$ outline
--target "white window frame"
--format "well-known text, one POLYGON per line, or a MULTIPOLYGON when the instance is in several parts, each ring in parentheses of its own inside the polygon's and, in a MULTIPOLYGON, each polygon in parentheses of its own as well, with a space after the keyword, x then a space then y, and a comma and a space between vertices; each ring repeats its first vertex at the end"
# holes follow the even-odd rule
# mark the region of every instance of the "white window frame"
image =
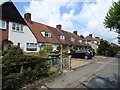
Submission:
POLYGON ((52 37, 52 34, 50 32, 44 31, 40 33, 45 37, 49 37, 48 38, 52 37))
POLYGON ((37 43, 26 43, 26 51, 37 51, 37 43))
POLYGON ((13 21, 12 26, 12 30, 15 31, 20 32, 24 32, 23 29, 23 25, 22 24, 14 23, 13 21), (13 26, 14 25, 16 26, 13 26))
POLYGON ((58 35, 58 38, 62 40, 65 40, 65 36, 63 35, 58 35))
POLYGON ((0 29, 6 29, 7 27, 6 28, 7 23, 6 25, 7 22, 3 20, 0 20, 0 29), (4 26, 3 28, 3 24, 4 22, 4 26))
POLYGON ((83 41, 81 39, 77 39, 79 40, 77 41, 81 43, 83 41))
POLYGON ((75 41, 75 38, 71 37, 70 39, 71 41, 75 41))

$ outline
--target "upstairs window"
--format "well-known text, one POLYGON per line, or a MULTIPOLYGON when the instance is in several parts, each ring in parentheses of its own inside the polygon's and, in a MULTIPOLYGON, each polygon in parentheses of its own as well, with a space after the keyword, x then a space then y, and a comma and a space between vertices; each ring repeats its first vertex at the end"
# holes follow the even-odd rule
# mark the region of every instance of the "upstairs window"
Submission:
POLYGON ((81 42, 83 41, 79 39, 78 38, 78 42, 82 43, 81 42))
POLYGON ((75 41, 75 38, 71 37, 70 39, 71 41, 75 41))
POLYGON ((12 25, 12 29, 15 30, 16 28, 16 24, 14 22, 12 25))
POLYGON ((12 30, 15 31, 23 32, 23 25, 22 24, 12 23, 12 30))
POLYGON ((0 20, 0 29, 6 29, 6 21, 2 20, 0 20))
POLYGON ((65 36, 63 35, 58 35, 58 38, 62 40, 65 40, 65 36))
POLYGON ((42 32, 41 32, 44 37, 52 37, 51 33, 46 31, 42 32))

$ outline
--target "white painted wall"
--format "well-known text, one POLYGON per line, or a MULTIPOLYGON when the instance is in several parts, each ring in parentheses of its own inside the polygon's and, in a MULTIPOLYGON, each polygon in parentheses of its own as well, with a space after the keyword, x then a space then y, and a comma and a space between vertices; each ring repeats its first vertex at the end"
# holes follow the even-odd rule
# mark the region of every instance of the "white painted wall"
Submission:
MULTIPOLYGON (((12 22, 9 22, 9 29, 8 40, 12 41, 13 43, 13 45, 18 45, 18 43, 20 43, 20 47, 24 50, 22 51, 29 52, 34 52, 36 51, 26 51, 27 42, 28 43, 37 43, 37 40, 36 39, 29 28, 27 27, 29 26, 24 25, 23 28, 23 32, 15 31, 12 30, 12 22)), ((39 49, 38 47, 36 53, 39 49)))
MULTIPOLYGON (((53 44, 49 43, 45 43, 43 44, 45 45, 50 44, 48 45, 52 45, 53 49, 53 50, 57 50, 57 46, 60 44, 53 44)), ((45 48, 40 46, 44 43, 42 43, 37 44, 39 45, 39 49, 43 49, 45 48)))

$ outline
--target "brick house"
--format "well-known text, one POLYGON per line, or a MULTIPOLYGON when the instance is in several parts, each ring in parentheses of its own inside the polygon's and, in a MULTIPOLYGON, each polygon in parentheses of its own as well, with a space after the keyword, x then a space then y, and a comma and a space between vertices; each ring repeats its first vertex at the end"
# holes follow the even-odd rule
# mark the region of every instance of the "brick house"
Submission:
POLYGON ((101 39, 98 37, 93 37, 92 34, 90 34, 84 38, 83 41, 90 44, 91 46, 95 51, 96 53, 97 51, 98 46, 100 43, 101 39))
POLYGON ((58 45, 62 45, 63 49, 65 50, 69 50, 72 46, 76 46, 81 49, 82 48, 86 48, 91 47, 88 43, 84 43, 82 38, 77 34, 77 31, 75 31, 72 33, 69 32, 62 29, 62 25, 56 25, 56 28, 40 23, 36 22, 31 20, 31 14, 29 13, 24 14, 24 18, 21 16, 19 12, 11 1, 7 2, 6 2, 1 5, 0 6, 2 14, 0 21, 0 39, 1 37, 0 43, 2 43, 2 50, 6 50, 9 47, 13 45, 18 45, 22 48, 24 52, 38 52, 38 50, 43 49, 46 44, 48 44, 52 45, 55 51, 58 45))

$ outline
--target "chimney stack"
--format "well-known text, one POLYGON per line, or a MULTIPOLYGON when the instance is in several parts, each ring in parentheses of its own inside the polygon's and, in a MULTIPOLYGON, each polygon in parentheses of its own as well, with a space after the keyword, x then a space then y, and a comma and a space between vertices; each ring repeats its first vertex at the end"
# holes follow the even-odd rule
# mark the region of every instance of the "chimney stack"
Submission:
POLYGON ((63 29, 62 28, 62 25, 58 24, 57 26, 56 24, 56 29, 59 30, 63 29))
POLYGON ((100 39, 100 37, 96 37, 94 38, 100 39))
POLYGON ((90 37, 92 37, 92 34, 89 34, 90 37))
POLYGON ((25 20, 29 23, 31 23, 31 13, 25 13, 24 16, 25 20))
POLYGON ((77 35, 77 31, 73 31, 74 34, 77 35))

